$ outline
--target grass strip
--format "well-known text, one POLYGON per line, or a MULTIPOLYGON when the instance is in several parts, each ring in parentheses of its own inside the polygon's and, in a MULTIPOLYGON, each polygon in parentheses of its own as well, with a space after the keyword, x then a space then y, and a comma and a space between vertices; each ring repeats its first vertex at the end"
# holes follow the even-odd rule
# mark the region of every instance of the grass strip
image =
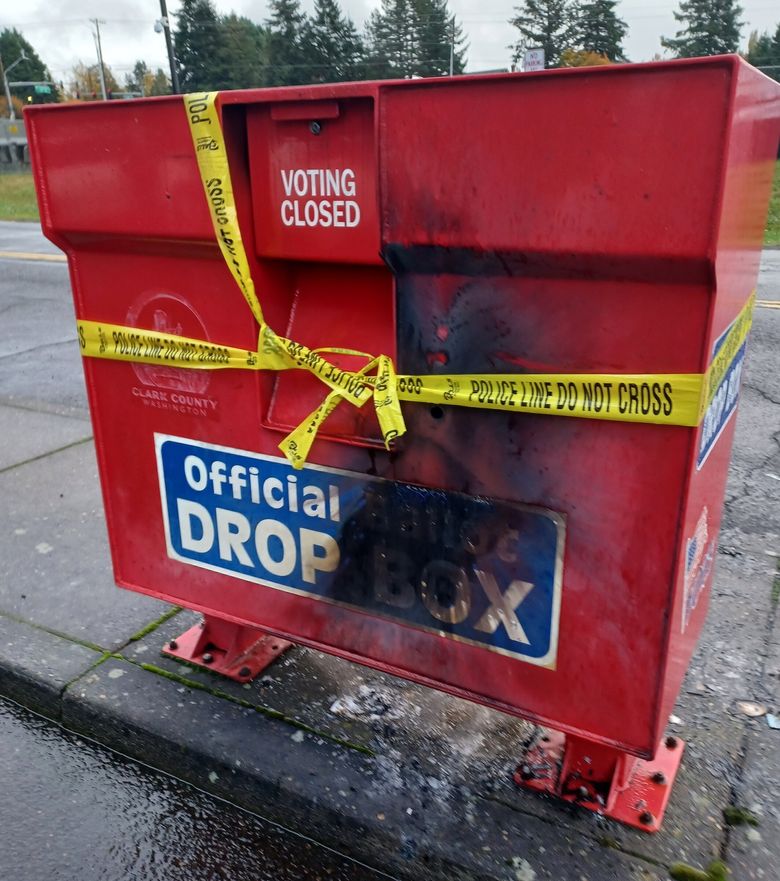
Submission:
POLYGON ((157 619, 151 622, 142 628, 136 633, 129 637, 128 644, 142 639, 157 629, 176 614, 181 611, 181 607, 174 606, 157 619))
POLYGON ((38 206, 33 181, 32 174, 28 172, 11 172, 0 174, 0 220, 35 221, 39 219, 38 206))
POLYGON ((775 165, 774 177, 766 225, 764 243, 766 245, 780 245, 780 160, 778 160, 775 165))

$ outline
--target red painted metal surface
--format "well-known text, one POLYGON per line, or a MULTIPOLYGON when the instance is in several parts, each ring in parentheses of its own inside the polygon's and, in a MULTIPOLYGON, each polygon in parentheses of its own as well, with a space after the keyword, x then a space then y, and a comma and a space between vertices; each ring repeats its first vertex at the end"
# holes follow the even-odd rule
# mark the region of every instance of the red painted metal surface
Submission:
POLYGON ((525 789, 552 795, 646 832, 657 832, 660 828, 685 746, 681 739, 671 736, 664 738, 651 760, 639 759, 618 749, 593 743, 589 740, 548 730, 528 750, 514 776, 515 782, 525 789))
POLYGON ((252 627, 238 625, 207 614, 202 622, 190 628, 180 636, 165 645, 162 653, 192 665, 204 668, 241 682, 251 681, 289 647, 292 643, 252 627))
MULTIPOLYGON (((240 219, 259 295, 271 326, 311 346, 341 346, 394 356, 400 373, 583 372, 692 373, 705 371, 718 338, 736 316, 755 284, 780 116, 777 85, 734 56, 668 63, 527 74, 232 92, 222 96, 223 119, 240 219), (326 168, 343 171, 335 199, 359 205, 337 208, 340 225, 306 226, 306 201, 326 168), (314 174, 297 188, 289 172, 303 166, 314 174), (289 187, 303 207, 284 207, 289 187)), ((281 436, 322 399, 322 385, 300 370, 277 375, 226 371, 205 374, 86 359, 85 369, 117 583, 244 626, 256 627, 552 726, 570 735, 646 758, 653 757, 704 619, 734 425, 732 416, 705 461, 697 465, 701 429, 406 405, 408 433, 390 455, 380 448, 374 415, 343 405, 312 448, 310 462, 355 473, 549 509, 566 519, 557 655, 553 664, 537 665, 379 616, 185 564, 168 553, 155 454, 155 432, 276 457, 281 436)), ((44 230, 68 255, 78 317, 172 331, 253 349, 258 330, 216 247, 180 98, 34 109, 26 116, 44 230)))

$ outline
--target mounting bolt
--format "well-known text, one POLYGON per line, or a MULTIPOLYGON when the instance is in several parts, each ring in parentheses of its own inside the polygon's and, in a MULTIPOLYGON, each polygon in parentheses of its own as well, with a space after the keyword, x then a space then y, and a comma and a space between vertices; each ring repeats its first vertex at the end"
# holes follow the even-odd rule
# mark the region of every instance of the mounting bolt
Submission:
POLYGON ((587 787, 583 785, 584 786, 579 786, 577 790, 577 794, 578 798, 590 800, 590 793, 587 787))
POLYGON ((644 825, 653 825, 655 821, 653 814, 649 811, 643 811, 639 816, 639 821, 644 825))
POLYGON ((321 134, 322 127, 320 121, 312 121, 310 124, 310 130, 312 134, 317 135, 321 134))
POLYGON ((653 783, 661 785, 665 785, 667 783, 667 779, 664 773, 659 770, 652 775, 651 779, 653 783))
POLYGON ((243 666, 239 671, 239 676, 246 678, 251 676, 251 669, 247 666, 243 666))
POLYGON ((213 656, 211 653, 207 652, 202 655, 202 659, 203 663, 208 664, 212 663, 213 661, 213 656))
POLYGON ((535 775, 534 772, 529 765, 525 764, 520 767, 520 775, 523 780, 529 780, 534 779, 535 775))
POLYGON ((678 744, 678 739, 672 735, 668 735, 665 740, 665 746, 669 749, 675 749, 678 744))
POLYGON ((172 638, 169 643, 169 649, 172 650, 177 650, 178 648, 178 644, 176 640, 172 638))

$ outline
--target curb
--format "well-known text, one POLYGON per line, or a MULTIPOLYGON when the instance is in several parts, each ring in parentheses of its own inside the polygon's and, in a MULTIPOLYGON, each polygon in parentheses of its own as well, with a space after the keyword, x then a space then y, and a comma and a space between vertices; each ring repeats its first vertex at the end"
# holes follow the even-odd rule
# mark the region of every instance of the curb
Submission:
POLYGON ((609 823, 589 816, 586 829, 571 830, 567 847, 560 847, 566 810, 555 821, 534 816, 467 786, 443 782, 384 756, 371 756, 194 687, 154 673, 118 655, 98 652, 0 615, 0 633, 28 647, 21 656, 0 652, 0 694, 103 746, 175 776, 199 788, 392 875, 422 881, 509 881, 537 877, 572 877, 572 843, 576 844, 576 877, 592 881, 613 878, 623 881, 660 881, 667 873, 658 863, 615 850, 609 823), (75 679, 50 678, 49 669, 28 658, 49 656, 59 660, 72 653, 75 679))

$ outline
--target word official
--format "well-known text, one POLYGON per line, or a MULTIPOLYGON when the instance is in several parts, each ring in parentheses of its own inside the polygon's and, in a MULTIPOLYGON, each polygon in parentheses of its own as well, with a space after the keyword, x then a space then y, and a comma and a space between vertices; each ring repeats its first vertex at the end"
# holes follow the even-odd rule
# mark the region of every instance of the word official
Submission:
POLYGON ((359 225, 361 217, 360 207, 355 198, 357 193, 355 172, 351 168, 339 169, 280 169, 285 199, 281 202, 280 211, 282 223, 288 227, 316 227, 353 228, 359 225))
POLYGON ((189 488, 197 493, 205 492, 210 502, 207 506, 193 499, 180 498, 176 499, 181 545, 184 551, 198 554, 207 553, 216 547, 220 559, 227 562, 235 561, 244 566, 254 568, 251 552, 255 553, 262 567, 272 576, 287 577, 300 565, 303 581, 316 584, 317 572, 332 572, 339 563, 339 547, 333 536, 321 531, 302 527, 293 530, 283 520, 268 516, 258 521, 231 507, 213 506, 213 499, 224 494, 236 500, 267 508, 269 515, 284 511, 283 516, 300 512, 308 518, 340 521, 338 486, 328 485, 327 493, 318 485, 298 486, 298 476, 289 473, 284 481, 276 476, 261 476, 259 468, 213 458, 208 465, 199 456, 190 454, 183 461, 184 478, 189 488))

